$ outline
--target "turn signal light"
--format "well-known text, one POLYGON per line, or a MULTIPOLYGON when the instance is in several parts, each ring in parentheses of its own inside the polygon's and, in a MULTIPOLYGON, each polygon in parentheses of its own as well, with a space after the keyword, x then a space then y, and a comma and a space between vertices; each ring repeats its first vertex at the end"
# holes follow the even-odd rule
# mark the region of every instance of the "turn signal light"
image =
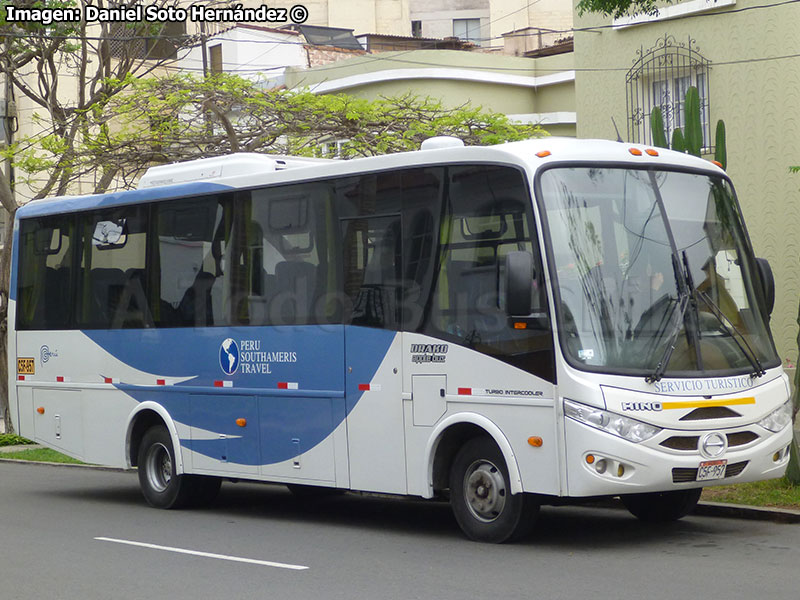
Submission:
POLYGON ((247 420, 244 418, 239 418, 235 420, 237 426, 241 427, 245 427, 247 424, 247 420))
POLYGON ((537 436, 533 436, 528 438, 528 443, 533 447, 541 447, 543 444, 543 440, 541 437, 537 436))
POLYGON ((592 464, 595 462, 595 458, 594 455, 590 454, 588 455, 587 455, 585 459, 588 464, 592 464))
POLYGON ((43 415, 45 412, 45 408, 43 407, 38 407, 36 410, 38 414, 43 415))

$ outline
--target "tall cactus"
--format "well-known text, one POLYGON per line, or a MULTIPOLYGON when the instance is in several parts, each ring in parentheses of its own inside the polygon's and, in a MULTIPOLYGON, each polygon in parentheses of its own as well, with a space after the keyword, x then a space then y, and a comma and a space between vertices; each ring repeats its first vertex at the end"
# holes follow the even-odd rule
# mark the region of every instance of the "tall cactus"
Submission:
POLYGON ((686 145, 683 133, 681 129, 675 129, 672 136, 671 149, 680 152, 686 152, 686 145))
MULTIPOLYGON (((699 92, 696 87, 692 86, 687 89, 684 104, 684 110, 686 125, 685 130, 677 129, 673 130, 671 140, 668 144, 662 109, 658 106, 653 108, 650 115, 650 121, 653 143, 656 147, 668 148, 680 152, 687 152, 696 156, 701 156, 703 145, 703 133, 699 92)), ((714 159, 721 164, 723 169, 727 169, 726 135, 724 121, 719 120, 716 127, 715 150, 714 159)))
POLYGON ((720 163, 723 169, 727 169, 726 133, 724 120, 719 120, 716 126, 715 149, 715 160, 720 163))
POLYGON ((703 145, 703 136, 701 120, 699 92, 696 87, 692 86, 687 89, 685 97, 684 109, 686 125, 684 134, 686 150, 689 154, 700 157, 703 145))
POLYGON ((650 121, 653 140, 653 144, 658 147, 665 148, 669 148, 666 136, 661 108, 657 106, 652 109, 650 116, 650 121))

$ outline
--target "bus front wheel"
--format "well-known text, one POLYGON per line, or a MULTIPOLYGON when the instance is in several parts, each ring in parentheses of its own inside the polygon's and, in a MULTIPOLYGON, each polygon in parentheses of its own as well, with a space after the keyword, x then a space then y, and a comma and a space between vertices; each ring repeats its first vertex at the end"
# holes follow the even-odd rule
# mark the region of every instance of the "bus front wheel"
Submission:
POLYGON ((500 450, 493 440, 487 437, 477 437, 468 441, 457 453, 450 470, 450 503, 457 522, 465 534, 474 541, 500 543, 519 539, 530 531, 534 523, 539 507, 529 494, 511 494, 507 465, 500 450))
POLYGON ((700 498, 702 488, 691 489, 662 492, 622 495, 620 499, 629 512, 641 520, 647 522, 668 522, 677 520, 689 514, 696 506, 700 498))

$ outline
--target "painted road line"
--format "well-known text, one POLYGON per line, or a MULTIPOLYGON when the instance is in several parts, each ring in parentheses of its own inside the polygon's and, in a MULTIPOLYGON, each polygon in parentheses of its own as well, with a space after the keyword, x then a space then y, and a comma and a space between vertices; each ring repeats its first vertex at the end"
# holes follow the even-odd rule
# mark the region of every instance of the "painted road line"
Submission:
POLYGON ((94 537, 95 540, 165 551, 221 560, 259 565, 292 570, 308 570, 308 566, 297 565, 260 560, 219 554, 198 551, 128 540, 117 539, 104 537, 94 537))

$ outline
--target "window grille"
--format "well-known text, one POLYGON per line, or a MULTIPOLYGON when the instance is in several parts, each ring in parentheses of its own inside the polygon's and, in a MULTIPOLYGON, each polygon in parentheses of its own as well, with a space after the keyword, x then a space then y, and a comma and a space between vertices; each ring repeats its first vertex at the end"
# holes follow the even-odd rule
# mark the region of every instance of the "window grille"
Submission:
POLYGON ((109 48, 112 57, 119 58, 127 57, 131 58, 162 59, 173 59, 177 57, 177 49, 183 43, 183 38, 186 33, 186 22, 171 22, 160 24, 148 24, 117 22, 110 22, 108 26, 109 48))
POLYGON ((668 142, 676 129, 683 129, 686 123, 685 106, 685 92, 691 86, 697 87, 700 99, 701 125, 704 149, 711 147, 709 76, 710 62, 700 54, 695 41, 690 38, 685 42, 677 42, 674 37, 665 34, 652 48, 639 50, 633 65, 626 75, 627 97, 628 141, 635 143, 652 144, 653 138, 650 122, 650 116, 654 107, 660 107, 668 142))

